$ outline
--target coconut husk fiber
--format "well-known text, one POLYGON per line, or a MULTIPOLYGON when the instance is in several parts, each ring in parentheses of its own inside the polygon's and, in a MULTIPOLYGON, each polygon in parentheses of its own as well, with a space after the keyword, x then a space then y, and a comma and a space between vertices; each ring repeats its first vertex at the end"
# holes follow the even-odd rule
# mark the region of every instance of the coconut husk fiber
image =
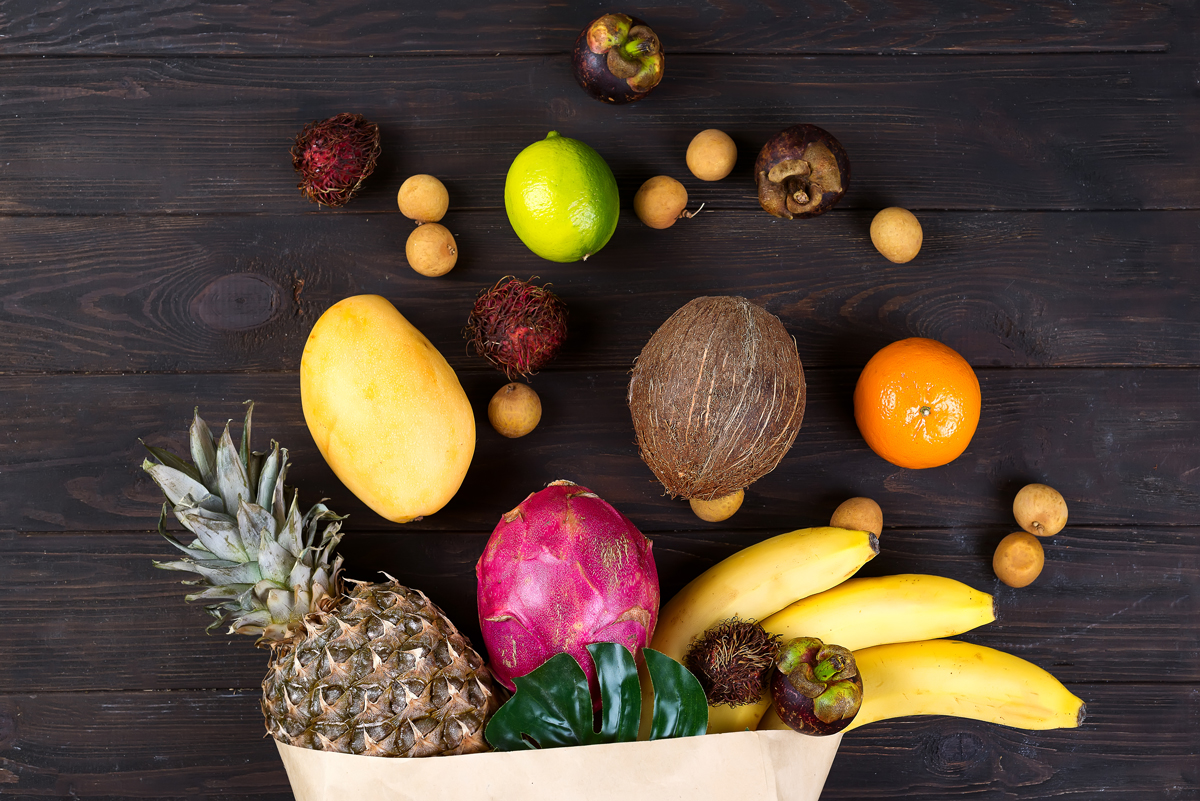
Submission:
POLYGON ((641 457, 672 496, 711 501, 746 487, 774 469, 792 445, 801 426, 806 396, 804 376, 794 339, 775 315, 741 297, 698 297, 675 312, 651 338, 636 361, 627 395, 641 457))

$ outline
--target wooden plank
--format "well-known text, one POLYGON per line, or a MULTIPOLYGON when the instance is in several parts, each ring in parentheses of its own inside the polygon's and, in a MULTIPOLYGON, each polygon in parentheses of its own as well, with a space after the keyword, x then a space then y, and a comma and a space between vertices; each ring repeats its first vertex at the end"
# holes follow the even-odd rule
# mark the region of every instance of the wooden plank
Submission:
POLYGON ((0 214, 253 213, 319 213, 297 191, 288 148, 303 124, 346 110, 363 112, 381 126, 384 152, 377 170, 349 211, 394 212, 396 191, 406 175, 427 171, 450 181, 455 208, 501 207, 503 181, 513 156, 552 129, 585 140, 608 160, 627 199, 652 174, 687 176, 684 153, 694 133, 713 126, 730 132, 742 155, 732 176, 710 188, 719 206, 757 207, 752 172, 753 157, 772 134, 797 122, 814 122, 834 132, 851 156, 852 186, 838 211, 895 204, 914 209, 1111 209, 1196 208, 1200 179, 1189 160, 1200 112, 1193 100, 1193 58, 1173 54, 1045 56, 816 57, 790 60, 756 55, 723 59, 682 55, 673 60, 672 78, 644 102, 617 109, 591 100, 576 84, 563 57, 252 59, 11 59, 0 62, 0 137, 5 143, 4 169, 0 171, 0 214))
MULTIPOLYGON (((1165 798, 1194 798, 1200 790, 1194 751, 1194 731, 1200 723, 1200 693, 1193 685, 1072 684, 1071 689, 1089 702, 1089 717, 1081 729, 1038 732, 1025 732, 972 721, 938 717, 876 723, 844 738, 822 799, 958 797, 1052 799, 1067 796, 1144 800, 1148 793, 1165 798)), ((264 737, 256 692, 162 693, 123 693, 21 695, 0 697, 0 785, 6 797, 139 798, 290 798, 289 787, 273 744, 264 737)))
POLYGON ((0 696, 0 794, 21 798, 243 798, 292 799, 287 780, 274 745, 265 736, 257 693, 225 691, 202 693, 54 693, 29 696, 0 696))
MULTIPOLYGON (((879 499, 893 527, 1011 526, 1011 499, 1022 484, 1040 480, 1058 487, 1070 501, 1072 521, 1080 525, 1193 525, 1200 510, 1196 442, 1200 419, 1197 370, 980 370, 984 415, 967 453, 947 466, 921 471, 898 469, 869 451, 853 422, 851 401, 857 370, 809 371, 807 416, 796 444, 775 471, 754 484, 732 525, 738 529, 784 530, 822 522, 841 499, 862 493, 879 499)), ((8 530, 153 530, 160 501, 158 490, 139 468, 144 455, 135 438, 186 453, 186 427, 196 404, 207 420, 242 419, 244 399, 257 399, 255 431, 263 447, 271 437, 290 447, 294 466, 289 478, 311 499, 329 497, 331 508, 353 515, 357 527, 395 529, 350 497, 319 456, 303 423, 296 374, 0 377, 0 418, 9 421, 0 449, 0 526, 8 530)), ((583 482, 650 531, 697 528, 687 504, 670 500, 637 456, 631 422, 625 405, 626 371, 544 373, 534 380, 545 410, 539 429, 521 440, 504 440, 480 418, 474 464, 456 497, 442 511, 404 530, 490 531, 500 514, 549 481, 564 478, 583 482)), ((477 415, 504 380, 497 372, 459 374, 477 415)))
POLYGON ((954 718, 932 717, 879 722, 845 736, 822 795, 822 800, 913 798, 1059 799, 1064 797, 1138 799, 1149 797, 1190 799, 1200 797, 1200 774, 1195 757, 1195 730, 1200 721, 1200 690, 1194 685, 1148 685, 1074 685, 1070 688, 1088 703, 1088 717, 1080 730, 1029 732, 954 718))
MULTIPOLYGON (((1046 542, 1047 567, 1035 584, 1018 591, 1001 585, 992 574, 990 552, 1007 529, 996 527, 953 530, 885 530, 880 555, 861 571, 861 576, 916 572, 949 576, 996 595, 1000 620, 963 638, 1020 655, 1050 670, 1067 683, 1092 680, 1200 682, 1200 634, 1195 627, 1200 605, 1192 589, 1200 582, 1199 528, 1071 529, 1046 542)), ((199 606, 184 603, 183 574, 154 569, 151 561, 173 559, 174 550, 155 534, 56 534, 0 534, 0 558, 6 578, 0 588, 0 652, 5 653, 5 669, 0 675, 0 695, 135 688, 150 690, 255 689, 266 670, 267 654, 246 637, 203 632, 211 620, 199 606)), ((488 533, 397 534, 359 531, 351 527, 340 551, 346 558, 346 577, 381 581, 380 570, 427 593, 481 650, 475 603, 475 564, 487 541, 488 533)), ((663 597, 667 599, 714 562, 765 536, 766 532, 713 531, 656 532, 652 537, 663 597)))
MULTIPOLYGON (((147 2, 132 7, 111 2, 76 2, 47 7, 33 3, 9 2, 0 18, 0 39, 5 54, 131 55, 242 54, 259 56, 448 53, 566 53, 584 24, 609 7, 447 1, 436 5, 347 2, 334 15, 297 0, 272 3, 269 10, 238 4, 147 2)), ((663 40, 668 52, 809 53, 851 52, 960 53, 1142 51, 1166 48, 1169 36, 1189 19, 1187 5, 1179 2, 1058 2, 1002 6, 980 0, 947 6, 925 0, 920 2, 811 5, 801 9, 761 2, 740 3, 736 8, 695 1, 659 7, 643 12, 663 40)))
POLYGON ((1200 531, 1182 527, 1167 529, 1126 528, 1106 529, 1069 528, 1042 542, 1046 561, 1042 574, 1029 586, 1016 590, 995 579, 991 558, 1001 538, 1020 527, 997 518, 994 525, 981 529, 883 531, 880 554, 859 572, 865 576, 923 573, 946 575, 994 595, 998 620, 960 638, 1013 653, 1038 664, 1068 683, 1088 680, 1197 682, 1200 671, 1200 632, 1194 622, 1200 619, 1200 600, 1193 590, 1200 585, 1200 531))
MULTIPOLYGON (((334 302, 354 293, 384 294, 438 346, 456 369, 478 368, 486 363, 465 348, 461 332, 476 295, 506 272, 550 282, 571 308, 571 335, 554 369, 627 369, 657 326, 686 301, 700 294, 740 294, 778 314, 796 337, 805 367, 860 367, 879 347, 907 335, 942 340, 978 366, 1200 365, 1200 285, 1194 280, 1200 212, 1026 213, 922 213, 926 244, 915 262, 894 266, 874 250, 867 234, 873 211, 853 211, 788 225, 758 211, 725 209, 654 232, 626 212, 612 241, 584 267, 545 262, 523 247, 500 210, 453 213, 444 220, 459 241, 459 263, 449 276, 432 282, 409 269, 402 252, 412 225, 397 212, 381 215, 0 218, 0 373, 297 371, 304 340, 317 317, 334 302)), ((712 191, 696 186, 694 208, 712 191)))

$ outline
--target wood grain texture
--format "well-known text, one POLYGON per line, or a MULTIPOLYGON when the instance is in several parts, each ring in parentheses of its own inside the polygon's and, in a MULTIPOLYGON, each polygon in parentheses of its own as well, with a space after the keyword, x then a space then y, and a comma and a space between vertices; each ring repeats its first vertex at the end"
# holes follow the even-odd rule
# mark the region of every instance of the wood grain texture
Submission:
POLYGON ((374 579, 382 569, 426 591, 477 641, 473 566, 498 516, 553 478, 577 479, 618 507, 653 538, 664 598, 716 561, 773 534, 823 522, 849 495, 871 495, 884 506, 882 552, 861 573, 936 572, 997 594, 1000 620, 965 637, 1045 666, 1089 704, 1082 730, 1029 733, 946 717, 885 722, 852 733, 844 742, 823 799, 1200 799, 1200 448, 1200 175, 1198 171, 1200 7, 1189 0, 730 2, 695 0, 627 10, 649 19, 667 44, 667 80, 646 100, 619 108, 593 102, 572 80, 567 53, 579 28, 606 4, 464 3, 152 0, 142 3, 10 0, 0 5, 0 563, 0 798, 290 799, 274 746, 263 738, 257 688, 267 657, 245 638, 203 634, 208 617, 182 600, 181 576, 152 568, 173 553, 155 532, 160 494, 140 469, 138 437, 181 452, 193 405, 212 422, 243 416, 242 400, 256 398, 256 436, 289 445, 303 497, 351 514, 343 547, 351 577, 374 579), (502 440, 481 418, 475 463, 457 497, 436 516, 404 527, 382 521, 349 494, 322 461, 301 418, 297 373, 302 345, 318 314, 344 296, 371 291, 392 299, 452 361, 477 411, 505 380, 467 351, 459 333, 476 291, 508 273, 550 281, 571 307, 572 334, 559 361, 532 379, 546 409, 540 428, 523 440, 502 440), (742 511, 724 524, 704 524, 664 492, 638 457, 624 397, 630 364, 657 325, 692 296, 744 294, 780 316, 797 339, 810 387, 805 427, 780 467, 750 488, 742 511), (967 453, 947 467, 923 471, 896 469, 865 448, 852 418, 851 395, 861 364, 882 345, 913 334, 938 338, 967 356, 982 380, 983 421, 967 453), (517 241, 503 214, 502 187, 512 157, 552 129, 588 142, 612 165, 626 210, 614 241, 584 266, 538 260, 517 241), (816 122, 839 137, 853 162, 850 192, 830 215, 798 224, 773 220, 757 209, 751 163, 767 137, 795 122, 816 122), (343 210, 318 209, 300 198, 288 150, 304 123, 344 111, 361 112, 382 126, 384 156, 361 196, 343 210), (446 279, 423 280, 406 267, 395 193, 404 177, 421 171, 446 181, 462 259, 446 279), (1047 541, 1045 573, 1022 591, 1000 586, 989 566, 994 545, 1013 528, 1012 495, 1030 480, 1057 486, 1070 504, 1070 527, 1047 541), (704 213, 663 232, 644 229, 628 210, 637 187, 657 173, 680 178, 704 213), (909 266, 884 263, 866 238, 873 212, 894 204, 915 210, 925 227, 925 248, 909 266), (688 141, 705 127, 730 132, 741 156, 731 177, 713 184, 692 180, 683 160, 688 141))
POLYGON ((132 692, 44 694, 29 696, 0 696, 0 794, 7 798, 133 798, 166 799, 292 798, 275 746, 265 738, 257 692, 222 691, 201 693, 132 692))
MULTIPOLYGON (((876 497, 883 503, 890 527, 1010 525, 1012 497, 1030 480, 1053 484, 1069 499, 1072 522, 1081 525, 1194 525, 1200 506, 1200 458, 1194 433, 1200 429, 1200 372, 1128 369, 1042 371, 980 370, 983 404, 981 424, 966 454, 945 467, 914 471, 894 467, 866 448, 853 421, 851 401, 857 370, 809 371, 807 417, 793 448, 775 471, 752 485, 733 523, 737 528, 786 530, 825 522, 836 504, 856 494, 876 497)), ((158 521, 159 491, 139 467, 144 456, 137 439, 186 453, 186 430, 194 405, 208 421, 242 420, 244 399, 256 399, 255 430, 261 448, 273 437, 290 448, 294 466, 288 477, 312 499, 328 496, 331 508, 353 515, 356 526, 396 530, 349 495, 320 458, 303 422, 295 374, 268 375, 0 377, 0 418, 10 421, 0 445, 0 529, 31 531, 152 530, 158 521)), ((405 526, 404 531, 491 531, 499 515, 551 480, 567 478, 589 486, 648 531, 695 529, 697 521, 683 501, 670 500, 637 455, 625 400, 625 371, 547 374, 534 379, 545 409, 540 427, 522 440, 504 440, 480 418, 474 463, 457 495, 441 512, 405 526)), ((505 380, 496 372, 460 375, 477 414, 505 380)))
MULTIPOLYGON (((1089 684, 1068 687, 1088 702, 1089 716, 1081 729, 1028 732, 952 718, 934 717, 882 722, 854 731, 843 740, 822 799, 975 797, 989 799, 1052 799, 1066 796, 1129 799, 1192 799, 1199 788, 1192 732, 1200 722, 1200 693, 1187 685, 1089 684)), ((257 692, 123 692, 0 696, 0 788, 6 798, 291 798, 286 778, 273 743, 264 738, 257 692)))
MULTIPOLYGON (((241 54, 261 56, 449 53, 567 53, 580 29, 592 18, 614 9, 606 4, 475 3, 453 0, 432 5, 383 3, 378 0, 355 0, 339 5, 336 13, 298 0, 271 3, 269 7, 241 2, 212 3, 156 1, 136 4, 70 1, 49 6, 29 0, 12 0, 0 15, 0 40, 5 54, 167 54, 241 54)), ((668 52, 809 53, 851 52, 966 53, 1141 51, 1165 49, 1172 33, 1189 18, 1187 3, 1121 0, 1008 5, 980 0, 949 5, 933 2, 810 3, 803 6, 757 2, 731 4, 693 1, 637 10, 658 32, 668 52)))
POLYGON ((503 179, 515 154, 553 129, 584 140, 608 160, 627 199, 649 175, 688 175, 683 158, 692 136, 706 128, 722 128, 734 138, 741 155, 733 174, 712 189, 719 206, 757 207, 752 178, 753 157, 770 136, 797 122, 813 122, 835 133, 851 157, 851 187, 837 210, 899 204, 911 209, 1113 209, 1196 208, 1200 179, 1187 157, 1200 123, 1200 107, 1194 101, 1193 61, 1180 54, 1144 55, 962 57, 836 56, 794 59, 748 56, 720 60, 684 55, 673 60, 673 78, 644 102, 616 108, 593 101, 576 85, 564 57, 300 59, 11 59, 0 61, 0 140, 5 142, 4 168, 0 172, 0 214, 291 213, 316 212, 300 195, 288 150, 303 124, 346 110, 361 112, 380 126, 384 150, 377 169, 347 212, 394 212, 398 185, 411 173, 430 172, 451 182, 453 208, 501 208, 503 179))
MULTIPOLYGON (((875 251, 867 235, 873 211, 838 212, 804 222, 786 223, 758 211, 722 209, 656 232, 626 211, 611 242, 585 265, 548 263, 526 250, 499 210, 452 213, 443 221, 456 236, 460 255, 456 269, 443 279, 426 279, 407 267, 403 245, 413 226, 396 211, 378 215, 221 216, 0 218, 0 373, 91 372, 272 372, 297 370, 306 335, 323 310, 350 294, 380 294, 391 299, 460 371, 485 365, 464 346, 461 332, 477 293, 507 273, 548 281, 570 308, 570 333, 565 350, 547 371, 630 367, 651 334, 677 307, 701 293, 741 295, 777 314, 795 337, 805 367, 859 367, 886 343, 908 336, 928 336, 949 344, 979 368, 1125 365, 1200 366, 1200 285, 1194 274, 1200 259, 1199 212, 1025 213, 922 213, 925 243, 915 262, 894 266, 875 251)), ((692 209, 714 192, 694 181, 692 209)))
POLYGON ((1193 686, 1107 684, 1103 685, 1073 685, 1070 689, 1088 702, 1088 717, 1080 730, 1028 732, 943 716, 879 722, 845 736, 821 797, 823 801, 837 799, 902 798, 1059 799, 1063 798, 1192 799, 1200 796, 1200 772, 1195 759, 1195 731, 1200 722, 1200 692, 1193 686), (1128 746, 1119 753, 1109 750, 1120 742, 1128 746))
MULTIPOLYGON (((1200 633, 1194 625, 1200 610, 1194 588, 1200 581, 1200 559, 1194 546, 1200 528, 1072 529, 1045 542, 1047 567, 1035 583, 1019 591, 1003 586, 991 572, 991 552, 1009 528, 997 526, 952 530, 885 530, 879 555, 859 572, 865 576, 918 572, 949 576, 996 596, 999 621, 964 635, 964 639, 1017 654, 1047 669, 1068 684, 1100 678, 1110 682, 1166 681, 1175 683, 1200 681, 1200 633), (1140 643, 1135 651, 1113 648, 1113 643, 1127 637, 1140 643)), ((0 561, 5 567, 0 603, 6 617, 0 638, 6 668, 0 675, 0 694, 98 692, 120 687, 155 690, 256 689, 266 670, 267 654, 247 637, 203 632, 211 620, 200 606, 184 603, 183 574, 154 569, 152 561, 173 559, 171 547, 155 534, 84 533, 56 534, 0 534, 0 561)), ((489 532, 427 534, 362 532, 349 524, 342 548, 348 578, 381 581, 381 571, 426 592, 479 648, 483 649, 475 606, 475 567, 489 532)), ((707 530, 652 533, 663 598, 671 598, 685 583, 723 557, 777 532, 707 530)))

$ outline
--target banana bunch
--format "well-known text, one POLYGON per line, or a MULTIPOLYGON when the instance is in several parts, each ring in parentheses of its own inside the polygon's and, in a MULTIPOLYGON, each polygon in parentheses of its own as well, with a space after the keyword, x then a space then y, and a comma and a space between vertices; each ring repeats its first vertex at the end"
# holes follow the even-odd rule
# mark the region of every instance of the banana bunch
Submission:
MULTIPOLYGON (((863 704, 850 729, 881 719, 918 714, 958 715, 1028 729, 1078 726, 1084 705, 1048 673, 1029 662, 996 650, 945 639, 995 620, 993 597, 944 576, 910 574, 868 578, 849 578, 880 550, 874 533, 831 527, 792 531, 741 550, 696 578, 663 607, 651 646, 681 662, 691 642, 715 624, 735 616, 760 622, 765 630, 786 640, 810 635, 853 650, 863 679, 863 704)), ((722 704, 709 707, 709 733, 785 726, 771 710, 769 695, 758 702, 735 707, 722 704)))
MULTIPOLYGON (((995 617, 993 597, 952 579, 925 574, 901 574, 874 578, 852 578, 829 590, 798 600, 759 621, 767 633, 779 635, 784 642, 802 636, 812 636, 854 651, 878 645, 919 641, 956 635, 993 621, 995 617)), ((754 729, 770 705, 770 698, 765 696, 757 703, 736 707, 725 705, 710 707, 710 733, 754 729)))
MULTIPOLYGON (((853 651, 863 683, 863 698, 860 710, 846 731, 880 720, 915 715, 943 715, 969 718, 1023 729, 1036 730, 1077 727, 1083 721, 1086 705, 1049 673, 1024 659, 984 646, 952 640, 931 640, 881 645, 853 651)), ((781 729, 788 728, 771 709, 759 724, 759 729, 781 729)))
POLYGON ((736 615, 745 619, 762 620, 793 601, 834 587, 846 580, 879 552, 878 538, 870 532, 826 527, 799 530, 776 536, 741 550, 711 568, 692 581, 661 609, 651 647, 681 662, 691 641, 712 626, 736 615))
MULTIPOLYGON (((650 647, 682 663, 691 642, 715 624, 736 616, 749 620, 763 620, 793 601, 830 589, 842 583, 879 552, 878 538, 872 533, 832 527, 818 527, 798 530, 773 537, 739 551, 706 571, 687 585, 662 608, 650 647)), ((734 707, 723 705, 709 707, 709 733, 753 729, 767 707, 763 704, 734 707)), ((643 703, 649 707, 652 697, 652 688, 643 684, 643 703)))

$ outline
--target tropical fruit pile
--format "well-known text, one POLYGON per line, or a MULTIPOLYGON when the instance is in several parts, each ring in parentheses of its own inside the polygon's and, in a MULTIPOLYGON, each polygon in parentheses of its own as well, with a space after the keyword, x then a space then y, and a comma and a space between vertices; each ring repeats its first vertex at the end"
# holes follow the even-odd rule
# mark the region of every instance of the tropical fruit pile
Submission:
POLYGON ((714 733, 783 725, 777 713, 764 719, 775 693, 768 693, 772 670, 781 658, 746 671, 739 648, 753 637, 745 631, 759 626, 766 636, 785 642, 811 637, 850 651, 862 682, 861 701, 844 719, 846 729, 889 718, 931 713, 967 717, 1030 729, 1072 727, 1081 724, 1085 705, 1047 672, 1029 662, 986 647, 940 639, 960 634, 995 620, 993 597, 951 579, 932 575, 910 574, 868 578, 848 578, 879 552, 879 541, 873 533, 829 527, 796 531, 771 538, 740 551, 697 577, 664 606, 652 646, 713 679, 704 683, 711 702, 708 731, 714 733))
MULTIPOLYGON (((252 450, 251 404, 237 445, 227 425, 218 437, 196 413, 189 429, 190 461, 155 447, 143 467, 166 495, 159 530, 183 556, 158 566, 194 575, 187 600, 203 602, 215 621, 271 650, 261 701, 268 733, 287 746, 357 755, 417 757, 659 739, 785 727, 820 737, 901 715, 953 714, 1032 730, 1080 725, 1085 705, 1046 671, 1018 657, 950 638, 996 620, 993 597, 947 577, 919 574, 854 577, 880 550, 883 511, 872 499, 853 498, 835 510, 830 526, 786 532, 746 547, 700 574, 662 607, 652 543, 629 519, 584 486, 557 480, 503 512, 476 566, 477 606, 484 647, 478 651, 423 591, 389 580, 369 584, 342 576, 341 517, 320 502, 302 513, 297 491, 286 487, 287 449, 252 450), (185 543, 166 529, 168 512, 195 538, 185 543)), ((670 495, 686 498, 699 518, 716 523, 738 511, 751 484, 778 466, 800 431, 808 391, 796 343, 780 319, 744 297, 697 297, 670 316, 644 347, 631 372, 627 398, 640 457, 670 495)), ((322 456, 345 486, 379 515, 400 524, 437 513, 459 492, 476 450, 475 413, 453 370, 435 346, 384 297, 359 294, 330 306, 310 331, 300 366, 303 417, 322 456)), ((906 470, 939 467, 964 454, 981 419, 981 386, 967 360, 930 338, 907 338, 882 348, 863 368, 853 396, 855 420, 867 445, 882 458, 906 470)), ((515 156, 507 174, 503 201, 514 232, 535 254, 555 262, 587 261, 601 250, 617 230, 620 201, 613 173, 596 150, 553 130, 515 156)), ((489 422, 505 438, 529 435, 542 417, 540 398, 522 382, 557 356, 567 337, 567 304, 547 287, 506 275, 478 294, 464 333, 476 352, 507 376, 488 407, 489 422)), ((754 163, 755 186, 762 209, 783 220, 811 218, 832 209, 850 188, 850 161, 840 141, 819 126, 800 123, 767 140, 754 163)), ((644 20, 606 13, 581 31, 573 56, 576 79, 604 103, 626 103, 647 96, 665 74, 662 42, 644 20)), ((322 205, 341 206, 357 193, 379 157, 379 130, 360 115, 343 114, 305 127, 292 151, 303 195, 322 205)), ((409 264, 423 276, 443 276, 459 262, 456 239, 442 224, 450 196, 440 179, 424 174, 409 177, 396 193, 399 211, 416 224, 405 247, 409 264)), ((1067 519, 1063 497, 1039 483, 1019 493, 1013 512, 1022 529, 1001 543, 993 562, 998 578, 1015 588, 1030 583, 1043 567, 1042 538, 1060 531, 1067 519)), ((658 230, 693 216, 683 183, 663 174, 646 182, 632 201, 639 220, 658 230)), ((918 255, 924 236, 914 214, 892 207, 875 217, 870 239, 887 260, 904 264, 918 255)), ((734 169, 738 150, 729 135, 711 128, 693 137, 685 162, 698 180, 721 181, 734 169)))
POLYGON ((790 726, 805 733, 828 734, 881 719, 920 714, 960 715, 1031 729, 1078 726, 1085 706, 1049 674, 1024 660, 980 646, 941 639, 995 620, 992 597, 949 579, 924 574, 851 579, 880 549, 873 531, 829 527, 792 531, 749 546, 699 575, 661 609, 651 542, 624 516, 585 487, 559 480, 503 514, 477 566, 480 621, 492 668, 424 593, 395 583, 348 582, 340 574, 340 517, 320 503, 301 514, 297 492, 284 492, 289 453, 275 442, 268 453, 250 447, 252 404, 236 447, 228 425, 216 438, 197 412, 188 431, 192 463, 156 447, 143 466, 167 497, 159 530, 185 557, 158 566, 193 573, 201 589, 188 595, 234 632, 253 635, 272 652, 261 701, 268 731, 282 743, 311 749, 377 756, 460 754, 536 742, 541 747, 634 739, 639 731, 637 708, 655 709, 640 722, 653 738, 790 726), (577 718, 596 699, 626 708, 627 723, 595 734, 577 718), (196 538, 186 545, 165 530, 167 510, 196 538), (639 692, 636 662, 645 660, 650 680, 639 692), (517 692, 503 707, 504 687, 517 692))

